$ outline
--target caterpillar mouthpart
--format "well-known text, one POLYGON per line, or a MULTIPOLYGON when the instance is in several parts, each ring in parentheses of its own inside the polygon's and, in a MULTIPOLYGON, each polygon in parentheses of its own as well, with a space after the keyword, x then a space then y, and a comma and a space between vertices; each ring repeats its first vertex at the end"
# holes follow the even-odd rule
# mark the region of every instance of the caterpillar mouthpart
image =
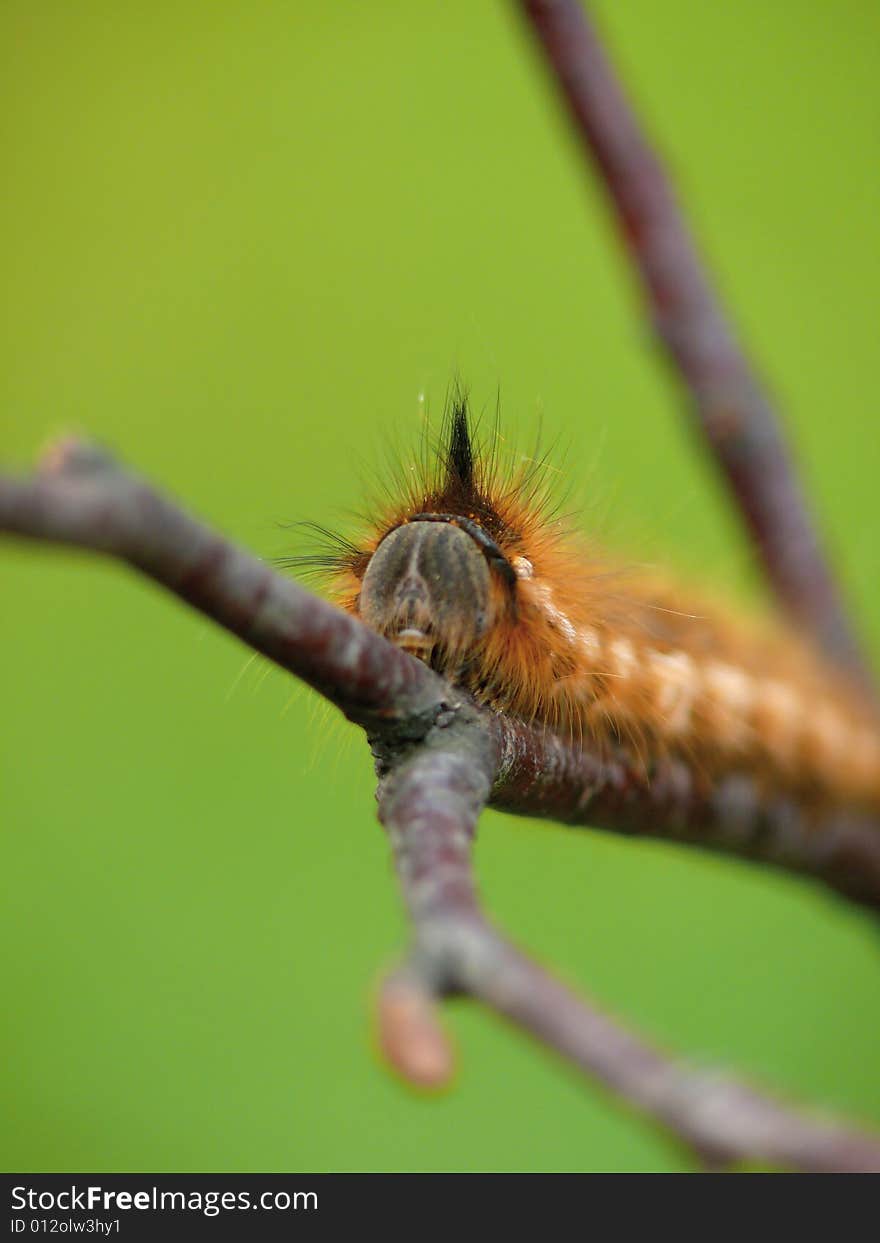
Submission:
POLYGON ((428 663, 436 643, 435 637, 428 631, 413 627, 404 627, 390 637, 396 646, 428 663))

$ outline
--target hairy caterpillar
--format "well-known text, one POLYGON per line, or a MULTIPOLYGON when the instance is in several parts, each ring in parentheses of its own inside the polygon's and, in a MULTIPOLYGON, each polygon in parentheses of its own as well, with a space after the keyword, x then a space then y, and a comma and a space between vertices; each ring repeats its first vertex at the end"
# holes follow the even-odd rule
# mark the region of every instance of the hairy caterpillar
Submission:
POLYGON ((295 559, 328 573, 333 596, 345 609, 497 710, 541 724, 577 745, 625 749, 647 773, 661 755, 680 755, 710 779, 745 771, 769 792, 783 790, 818 810, 838 805, 880 810, 880 721, 869 699, 823 661, 812 647, 778 622, 745 620, 653 573, 620 568, 576 539, 552 510, 544 469, 531 463, 505 472, 494 444, 487 449, 476 443, 464 396, 456 396, 446 417, 439 447, 370 520, 367 536, 358 545, 316 527, 330 544, 322 555, 295 559))

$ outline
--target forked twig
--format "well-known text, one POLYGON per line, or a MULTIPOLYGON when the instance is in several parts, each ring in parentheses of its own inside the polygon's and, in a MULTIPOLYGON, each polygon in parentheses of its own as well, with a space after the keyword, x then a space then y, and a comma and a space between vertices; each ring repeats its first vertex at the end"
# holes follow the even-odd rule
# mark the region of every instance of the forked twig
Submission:
POLYGON ((644 290, 654 328, 688 394, 696 423, 730 488, 777 597, 792 619, 812 635, 829 656, 870 684, 868 666, 857 643, 820 544, 778 423, 709 283, 661 165, 644 136, 580 0, 517 0, 546 54, 554 80, 565 101, 577 133, 610 196, 621 233, 644 290))
POLYGON ((425 744, 387 770, 380 785, 380 817, 388 830, 416 940, 408 960, 385 981, 380 998, 380 1037, 385 1054, 405 1077, 428 1088, 446 1081, 453 1069, 453 1055, 436 1016, 434 998, 461 992, 482 1001, 661 1124, 691 1148, 706 1165, 715 1167, 755 1159, 808 1171, 871 1171, 880 1169, 880 1140, 833 1121, 803 1114, 718 1071, 688 1067, 656 1049, 576 995, 502 937, 483 917, 474 890, 470 848, 477 817, 486 797, 494 761, 481 722, 462 713, 446 730, 435 729, 425 744))
POLYGON ((303 678, 368 731, 380 771, 380 816, 388 829, 416 935, 413 955, 385 984, 380 1004, 383 1046, 394 1065, 417 1083, 432 1084, 449 1077, 453 1059, 434 1013, 433 998, 451 991, 467 992, 516 1023, 669 1128, 711 1165, 753 1157, 806 1169, 880 1170, 880 1140, 843 1124, 810 1118, 726 1077, 685 1069, 580 1000, 499 936, 480 913, 474 890, 470 849, 476 819, 489 798, 510 810, 581 820, 596 814, 625 825, 650 803, 677 823, 686 802, 684 775, 641 785, 614 760, 600 761, 572 752, 553 739, 479 708, 421 664, 348 616, 225 540, 91 446, 68 441, 56 446, 33 479, 0 478, 0 531, 99 550, 134 566, 289 671, 303 678))

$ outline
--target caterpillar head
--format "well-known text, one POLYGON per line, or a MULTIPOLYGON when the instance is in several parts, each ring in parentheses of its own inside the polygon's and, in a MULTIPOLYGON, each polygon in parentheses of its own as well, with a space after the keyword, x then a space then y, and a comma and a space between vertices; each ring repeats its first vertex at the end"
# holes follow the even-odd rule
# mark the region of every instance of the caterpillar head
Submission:
POLYGON ((445 443, 438 458, 440 470, 431 487, 422 487, 420 496, 411 499, 420 508, 405 514, 385 530, 370 555, 364 559, 356 610, 365 623, 403 648, 436 667, 447 668, 474 648, 498 620, 516 610, 516 573, 495 537, 501 522, 481 488, 480 465, 475 458, 465 401, 461 399, 453 405, 445 443))
POLYGON ((524 555, 529 519, 542 512, 544 483, 543 464, 529 459, 511 473, 499 467, 496 436, 486 450, 472 436, 465 396, 457 393, 445 418, 439 447, 421 467, 400 472, 391 505, 384 504, 366 518, 368 535, 358 546, 315 527, 329 546, 327 553, 293 560, 295 565, 310 565, 330 576, 335 598, 371 628, 435 668, 452 676, 466 667, 482 643, 502 623, 515 623, 520 605, 520 580, 530 576, 532 566, 524 555))
POLYGON ((515 603, 515 573, 499 548, 473 520, 461 514, 420 512, 389 531, 368 560, 359 592, 358 612, 367 625, 385 635, 406 650, 430 663, 436 649, 447 654, 471 650, 504 611, 515 603))

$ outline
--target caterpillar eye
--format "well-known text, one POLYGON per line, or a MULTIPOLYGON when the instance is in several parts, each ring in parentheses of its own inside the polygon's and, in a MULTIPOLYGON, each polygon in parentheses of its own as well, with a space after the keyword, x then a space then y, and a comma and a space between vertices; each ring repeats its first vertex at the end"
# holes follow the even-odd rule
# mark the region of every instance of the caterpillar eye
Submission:
POLYGON ((483 545, 462 525, 467 519, 444 520, 436 515, 417 515, 410 521, 391 530, 379 545, 368 564, 361 585, 359 610, 364 622, 428 663, 436 653, 462 653, 483 636, 495 615, 496 608, 492 564, 483 545))

